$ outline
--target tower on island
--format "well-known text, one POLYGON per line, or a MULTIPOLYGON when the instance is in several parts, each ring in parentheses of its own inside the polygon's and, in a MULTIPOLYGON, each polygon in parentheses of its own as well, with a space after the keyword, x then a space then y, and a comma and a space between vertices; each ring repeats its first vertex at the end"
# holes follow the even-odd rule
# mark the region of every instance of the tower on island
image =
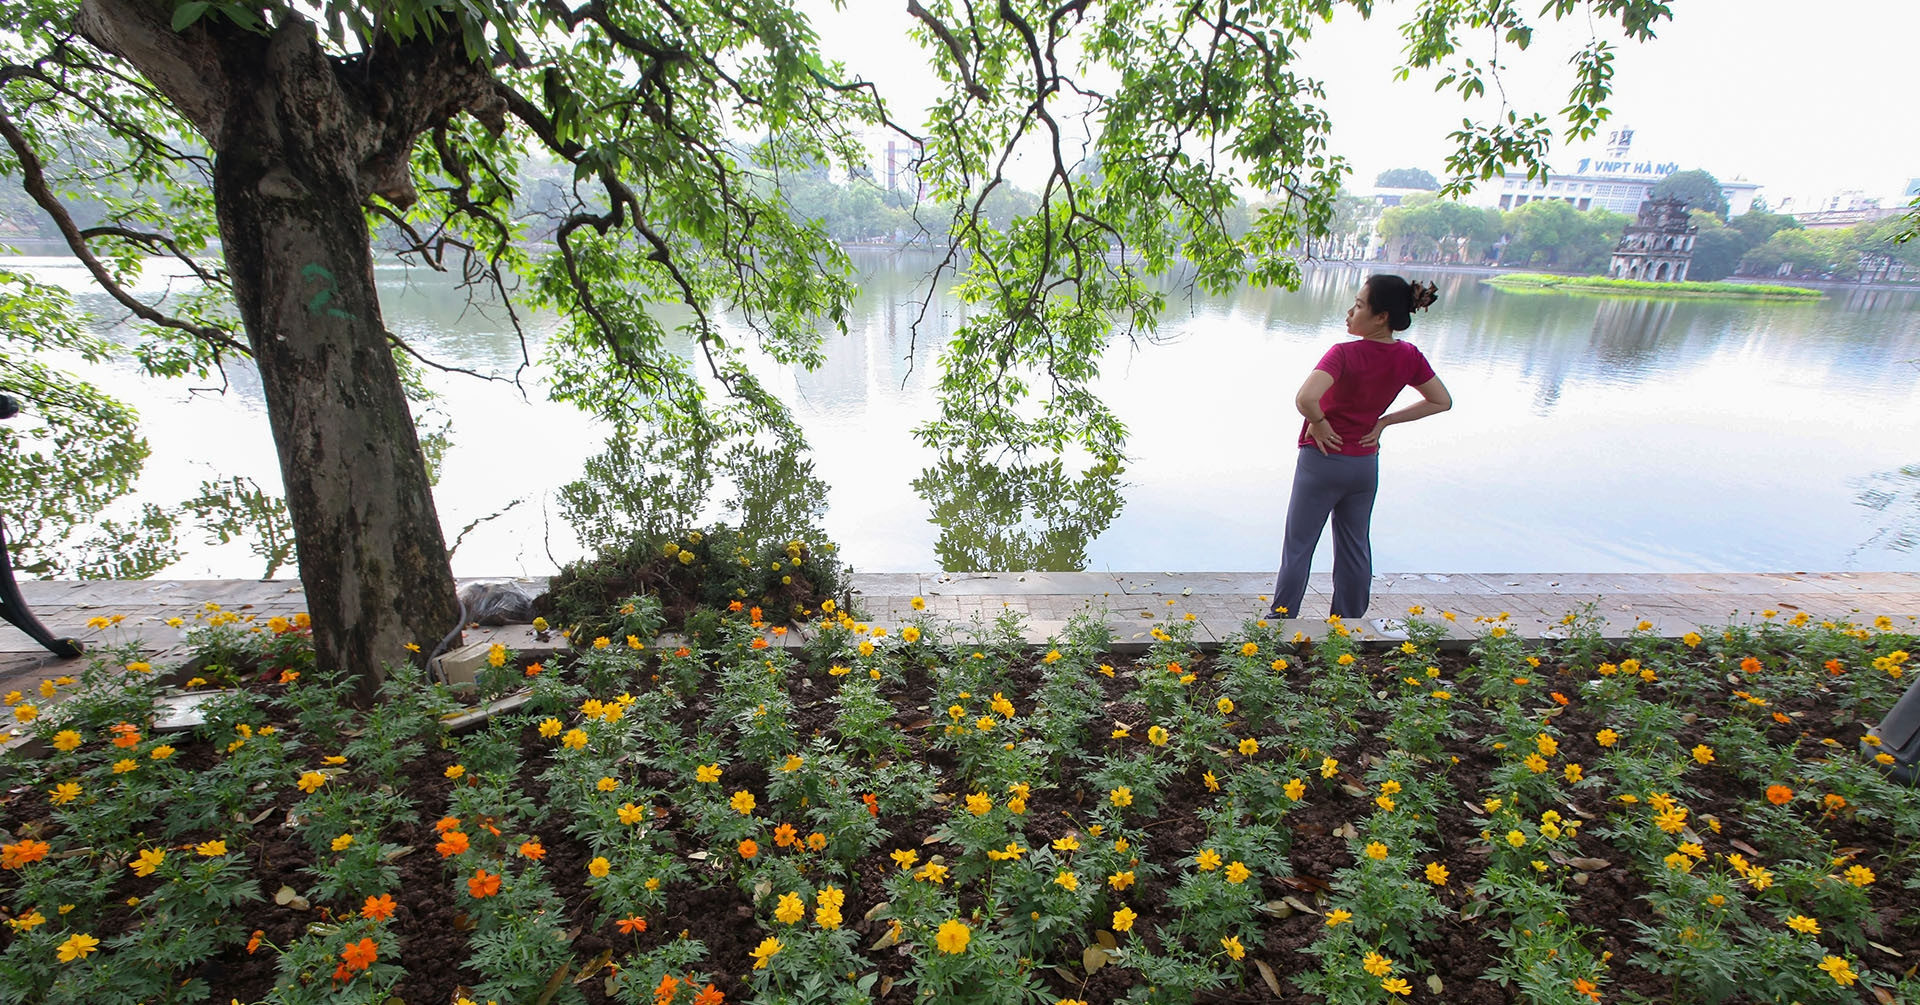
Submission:
POLYGON ((1684 281, 1689 267, 1697 228, 1691 223, 1684 200, 1668 198, 1646 201, 1640 205, 1636 223, 1627 226, 1612 256, 1608 274, 1610 278, 1666 282, 1684 281))

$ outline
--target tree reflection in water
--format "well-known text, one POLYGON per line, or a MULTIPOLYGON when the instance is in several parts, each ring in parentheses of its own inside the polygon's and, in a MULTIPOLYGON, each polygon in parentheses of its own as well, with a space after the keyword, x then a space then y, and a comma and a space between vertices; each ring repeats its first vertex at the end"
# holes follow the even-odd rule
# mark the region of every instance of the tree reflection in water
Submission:
POLYGON ((941 530, 934 549, 942 569, 949 571, 1082 571, 1087 565, 1087 545, 1110 525, 1123 507, 1119 478, 1124 469, 1117 462, 1098 463, 1071 477, 1059 456, 1035 464, 1023 460, 1004 464, 987 461, 979 451, 948 452, 911 483, 928 505, 931 519, 941 530))
POLYGON ((827 539, 821 524, 827 505, 827 485, 816 476, 804 440, 783 440, 766 446, 747 433, 721 425, 671 423, 619 430, 608 437, 605 450, 584 462, 583 477, 559 488, 560 510, 589 555, 622 549, 635 540, 675 536, 708 520, 724 521, 741 529, 754 547, 794 540, 817 542, 827 539), (716 492, 722 488, 731 494, 716 503, 716 492))

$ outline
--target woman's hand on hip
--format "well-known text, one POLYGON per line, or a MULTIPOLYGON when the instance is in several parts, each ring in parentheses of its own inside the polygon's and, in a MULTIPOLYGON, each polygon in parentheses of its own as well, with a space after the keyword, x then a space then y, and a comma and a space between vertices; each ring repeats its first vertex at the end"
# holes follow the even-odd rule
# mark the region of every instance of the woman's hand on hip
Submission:
POLYGON ((1329 447, 1337 448, 1343 443, 1342 438, 1332 428, 1329 421, 1325 417, 1308 425, 1308 434, 1323 455, 1328 455, 1329 447))
POLYGON ((1359 444, 1364 447, 1377 447, 1381 434, 1388 424, 1384 422, 1376 422, 1373 428, 1359 440, 1359 444))

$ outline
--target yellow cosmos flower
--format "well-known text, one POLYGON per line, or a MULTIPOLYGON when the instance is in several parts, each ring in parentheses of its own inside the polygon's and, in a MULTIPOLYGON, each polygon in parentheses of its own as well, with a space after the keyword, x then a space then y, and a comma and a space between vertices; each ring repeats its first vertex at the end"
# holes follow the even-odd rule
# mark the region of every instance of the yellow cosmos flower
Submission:
POLYGON ((227 854, 228 850, 224 840, 216 839, 197 844, 194 849, 197 854, 203 857, 215 857, 227 854))
POLYGON ((1698 763, 1704 765, 1713 763, 1715 758, 1713 749, 1705 744, 1699 744, 1694 747, 1691 752, 1693 759, 1698 763))
POLYGON ((86 933, 76 933, 60 944, 57 951, 57 957, 60 962, 71 962, 84 958, 96 950, 100 943, 98 939, 86 933))
POLYGON ((1829 955, 1824 957, 1818 968, 1826 973, 1838 984, 1842 986, 1851 986, 1857 981, 1857 974, 1851 970, 1849 961, 1841 957, 1829 955))
POLYGON ((755 960, 753 969, 757 970, 765 968, 772 957, 776 955, 784 948, 781 942, 777 938, 767 937, 748 955, 755 960))
POLYGON ((1429 882, 1438 886, 1445 886, 1450 876, 1449 870, 1442 863, 1434 862, 1428 864, 1425 869, 1425 875, 1429 882))
POLYGON ((135 861, 129 864, 129 868, 137 875, 144 878, 151 875, 164 862, 165 856, 164 850, 158 849, 143 849, 138 855, 135 861))
POLYGON ((793 924, 801 920, 805 915, 806 908, 804 902, 796 892, 789 892, 781 895, 775 914, 776 919, 787 924, 793 924))
POLYGON ((560 734, 563 727, 562 722, 556 718, 549 717, 542 720, 538 728, 539 734, 544 738, 551 738, 560 734))
POLYGON ((1228 865, 1225 871, 1225 877, 1229 883, 1237 885, 1243 883, 1253 874, 1241 861, 1235 860, 1228 865))
POLYGON ((1820 927, 1816 919, 1803 915, 1795 914, 1786 919, 1785 924, 1794 931, 1804 934, 1816 935, 1820 934, 1820 927))
POLYGON ((1081 846, 1076 836, 1070 834, 1052 842, 1051 847, 1056 851, 1065 853, 1079 850, 1081 846))
POLYGON ((1204 849, 1196 856, 1195 865, 1202 871, 1214 871, 1222 865, 1222 858, 1217 851, 1210 849, 1204 849))
POLYGON ((1260 746, 1258 740, 1252 737, 1248 737, 1241 740, 1238 746, 1238 752, 1244 756, 1252 756, 1258 753, 1260 746))
POLYGON ((1382 842, 1375 841, 1368 843, 1365 847, 1365 853, 1368 857, 1377 861, 1382 860, 1388 857, 1389 851, 1388 847, 1382 842))
POLYGON ((730 797, 729 804, 737 812, 743 815, 750 815, 755 809, 757 804, 754 795, 746 790, 738 790, 730 797))
MULTIPOLYGON (((1411 994, 1412 986, 1403 978, 1391 978, 1382 981, 1381 988, 1391 993, 1405 996, 1411 994)), ((1496 628, 1495 632, 1501 632, 1505 630, 1496 628)))
POLYGON ((53 747, 62 752, 69 752, 77 748, 82 742, 81 734, 74 730, 66 729, 56 732, 52 741, 53 747))
POLYGON ((566 731, 561 740, 562 746, 571 749, 582 749, 588 744, 588 736, 585 731, 579 728, 574 728, 566 731))
POLYGON ((1334 909, 1328 913, 1324 923, 1326 927, 1334 927, 1351 921, 1352 917, 1351 912, 1345 909, 1334 909))
POLYGON ((971 938, 971 930, 967 925, 956 919, 950 919, 942 924, 936 934, 936 945, 942 952, 955 955, 965 952, 971 938))
POLYGON ((1130 907, 1124 905, 1112 915, 1111 926, 1116 932, 1126 933, 1131 930, 1138 916, 1130 907))
POLYGON ((1363 969, 1368 973, 1377 977, 1386 977, 1392 970, 1395 961, 1371 950, 1363 959, 1363 969))
POLYGON ((984 792, 976 792, 966 796, 966 807, 974 816, 982 816, 991 811, 992 807, 992 799, 984 792))
POLYGON ((794 755, 789 755, 781 766, 781 771, 786 772, 792 772, 800 769, 804 763, 804 758, 796 754, 794 755))
POLYGON ((1321 774, 1324 779, 1331 779, 1335 777, 1339 769, 1339 762, 1330 756, 1323 759, 1321 766, 1321 774))
POLYGON ((1111 790, 1109 796, 1111 804, 1120 808, 1130 807, 1133 802, 1133 796, 1129 787, 1123 786, 1111 790))
POLYGON ((716 763, 708 765, 699 765, 696 769, 696 781, 700 783, 717 783, 721 776, 720 766, 716 763))
POLYGON ((344 833, 335 837, 331 842, 331 847, 333 851, 338 852, 344 851, 351 847, 355 839, 351 833, 344 833))
POLYGON ((1243 958, 1246 951, 1236 936, 1230 936, 1221 939, 1221 945, 1230 959, 1237 961, 1243 958))
POLYGON ((588 863, 588 873, 595 878, 604 878, 610 873, 610 861, 604 857, 595 857, 588 863))
POLYGON ((82 793, 82 788, 78 783, 69 781, 58 784, 49 792, 49 801, 56 805, 64 805, 77 799, 82 793))
POLYGON ((1168 731, 1158 725, 1149 727, 1148 736, 1149 743, 1156 746, 1164 746, 1168 742, 1169 736, 1168 731))

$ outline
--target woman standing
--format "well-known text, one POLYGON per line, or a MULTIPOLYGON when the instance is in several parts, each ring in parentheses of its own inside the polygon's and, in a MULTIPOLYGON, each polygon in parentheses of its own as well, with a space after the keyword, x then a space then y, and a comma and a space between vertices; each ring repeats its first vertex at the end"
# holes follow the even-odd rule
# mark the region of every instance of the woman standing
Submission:
POLYGON ((1371 572, 1370 517, 1378 485, 1378 446, 1383 429, 1450 409, 1451 396, 1417 347, 1394 336, 1410 326, 1412 313, 1431 305, 1438 296, 1435 284, 1411 284, 1397 275, 1374 275, 1367 280, 1347 313, 1347 334, 1359 337, 1330 348, 1296 393, 1295 406, 1306 421, 1298 439, 1299 451, 1286 524, 1282 559, 1269 617, 1297 616, 1306 589, 1311 558, 1330 514, 1333 520, 1334 554, 1332 614, 1349 619, 1361 618, 1369 604, 1371 572), (1391 414, 1384 414, 1404 387, 1412 386, 1423 399, 1391 414))

